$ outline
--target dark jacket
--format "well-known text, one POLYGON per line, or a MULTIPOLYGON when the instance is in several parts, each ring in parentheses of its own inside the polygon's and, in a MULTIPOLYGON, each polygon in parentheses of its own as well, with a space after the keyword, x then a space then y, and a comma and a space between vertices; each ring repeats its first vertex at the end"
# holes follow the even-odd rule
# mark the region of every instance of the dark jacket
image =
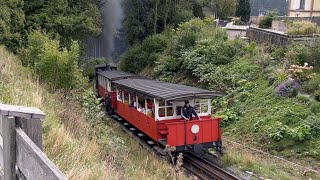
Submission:
POLYGON ((190 120, 192 120, 192 115, 194 115, 199 121, 199 118, 197 114, 192 106, 187 107, 185 104, 182 109, 182 114, 181 112, 182 118, 186 120, 188 118, 190 120))

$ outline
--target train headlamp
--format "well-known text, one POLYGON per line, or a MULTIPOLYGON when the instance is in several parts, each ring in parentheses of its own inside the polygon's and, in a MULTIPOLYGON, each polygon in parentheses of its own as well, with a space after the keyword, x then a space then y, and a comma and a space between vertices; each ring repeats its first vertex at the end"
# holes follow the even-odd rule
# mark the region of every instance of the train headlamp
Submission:
POLYGON ((200 128, 198 125, 194 125, 191 127, 191 131, 193 134, 197 134, 199 132, 200 128))

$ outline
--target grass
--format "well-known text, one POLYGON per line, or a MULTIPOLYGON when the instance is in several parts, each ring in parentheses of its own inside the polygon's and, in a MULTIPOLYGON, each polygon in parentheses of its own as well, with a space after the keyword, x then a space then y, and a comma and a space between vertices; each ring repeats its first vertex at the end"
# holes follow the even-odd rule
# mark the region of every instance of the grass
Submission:
MULTIPOLYGON (((291 161, 302 165, 303 167, 296 168, 291 164, 276 160, 272 157, 251 152, 242 147, 238 147, 231 143, 225 143, 228 149, 228 154, 223 158, 225 163, 228 165, 234 164, 244 170, 253 172, 261 176, 274 179, 320 179, 320 174, 316 174, 308 172, 307 168, 314 169, 320 172, 320 164, 319 160, 320 156, 320 141, 319 134, 315 132, 301 140, 295 139, 288 134, 282 134, 280 128, 294 128, 299 126, 307 121, 309 116, 319 117, 317 113, 312 109, 320 104, 311 98, 304 97, 290 98, 280 97, 275 94, 275 86, 270 86, 264 75, 261 70, 261 74, 258 74, 259 78, 253 81, 257 85, 254 91, 250 93, 245 101, 236 101, 232 109, 242 112, 237 114, 238 119, 234 122, 224 127, 224 137, 253 148, 260 149, 271 154, 284 157, 291 161), (281 133, 280 140, 273 139, 273 134, 281 133), (283 123, 280 127, 276 127, 277 122, 283 123), (241 141, 238 140, 241 136, 241 141)), ((237 94, 232 98, 239 99, 239 95, 237 94)))
POLYGON ((66 96, 59 93, 52 94, 47 92, 44 85, 39 84, 32 76, 29 69, 22 66, 19 59, 15 56, 7 51, 4 47, 0 47, 0 67, 4 64, 4 68, 0 68, 0 101, 1 103, 36 107, 42 110, 47 114, 46 118, 43 122, 43 128, 44 150, 48 156, 69 179, 79 180, 96 179, 161 179, 187 179, 183 174, 175 172, 174 169, 165 162, 159 160, 145 150, 136 142, 115 126, 106 118, 93 128, 88 124, 82 112, 79 102, 72 99, 72 96, 66 96))

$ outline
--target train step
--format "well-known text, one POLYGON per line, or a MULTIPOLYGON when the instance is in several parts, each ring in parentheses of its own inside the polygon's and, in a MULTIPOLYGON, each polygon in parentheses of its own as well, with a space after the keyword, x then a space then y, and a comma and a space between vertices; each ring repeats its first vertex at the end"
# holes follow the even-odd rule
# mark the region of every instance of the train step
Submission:
POLYGON ((146 142, 150 145, 155 145, 155 142, 153 141, 148 141, 146 142))
POLYGON ((158 131, 161 135, 167 135, 168 134, 168 130, 162 130, 158 131))
POLYGON ((165 147, 167 144, 167 140, 165 139, 159 139, 158 142, 165 147))
POLYGON ((120 117, 116 115, 112 115, 112 117, 116 119, 120 117))
POLYGON ((164 150, 164 149, 158 146, 154 146, 153 149, 158 153, 163 156, 166 156, 167 154, 164 150))
POLYGON ((145 135, 141 133, 138 133, 139 138, 140 137, 144 137, 145 135))

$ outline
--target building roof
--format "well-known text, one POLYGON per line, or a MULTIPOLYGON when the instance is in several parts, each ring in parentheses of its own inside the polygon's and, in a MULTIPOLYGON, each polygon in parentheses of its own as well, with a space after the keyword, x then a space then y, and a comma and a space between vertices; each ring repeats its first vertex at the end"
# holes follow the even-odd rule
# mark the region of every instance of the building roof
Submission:
POLYGON ((100 75, 107 78, 107 79, 114 80, 130 78, 142 78, 142 77, 135 74, 125 72, 121 71, 113 70, 105 70, 107 71, 102 71, 96 72, 100 75))
POLYGON ((212 98, 217 96, 221 96, 221 94, 220 93, 202 89, 183 85, 168 83, 160 81, 149 80, 143 79, 124 79, 120 80, 114 81, 115 86, 124 88, 130 91, 151 97, 154 97, 161 100, 179 100, 177 99, 183 100, 197 98, 212 98))

